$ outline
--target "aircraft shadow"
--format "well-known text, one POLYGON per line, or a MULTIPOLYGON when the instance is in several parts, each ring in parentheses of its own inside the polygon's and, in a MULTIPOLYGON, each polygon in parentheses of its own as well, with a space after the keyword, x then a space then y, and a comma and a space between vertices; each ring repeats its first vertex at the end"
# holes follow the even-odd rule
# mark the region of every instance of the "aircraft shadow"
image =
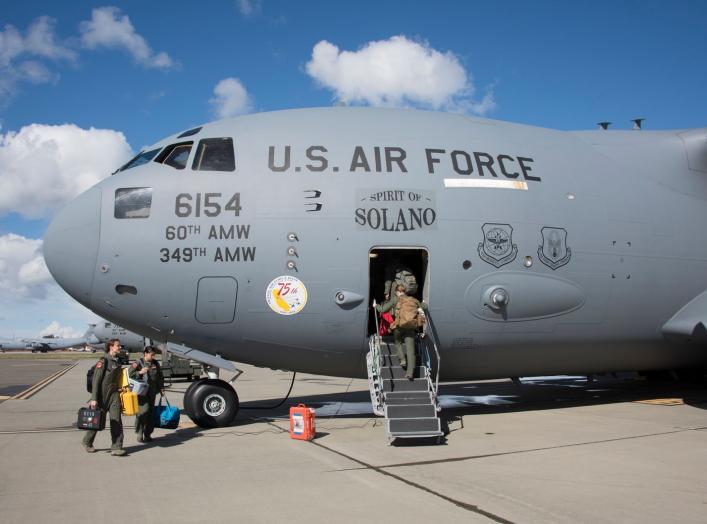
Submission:
MULTIPOLYGON (((464 416, 531 411, 630 402, 643 402, 655 404, 684 404, 707 410, 707 382, 681 382, 669 379, 638 380, 633 373, 628 377, 607 375, 590 382, 584 377, 552 377, 525 379, 519 384, 508 381, 473 382, 441 384, 439 394, 442 409, 440 417, 445 435, 464 427, 464 416)), ((220 430, 232 431, 240 426, 247 430, 242 434, 253 434, 246 429, 254 423, 280 423, 264 430, 264 432, 286 432, 281 423, 289 419, 289 408, 301 403, 316 410, 318 438, 326 436, 321 430, 333 430, 325 425, 327 420, 346 419, 360 419, 352 424, 362 427, 382 423, 383 419, 375 416, 372 411, 369 392, 365 390, 338 393, 295 396, 286 399, 276 398, 241 403, 238 415, 233 424, 220 430)), ((175 447, 200 436, 205 429, 198 427, 185 427, 156 437, 153 442, 126 446, 126 450, 132 454, 158 447, 175 447)), ((400 439, 395 445, 421 445, 420 441, 400 439)), ((182 420, 189 419, 182 410, 182 420)))
MULTIPOLYGON (((589 382, 583 377, 555 377, 528 379, 518 384, 508 381, 440 384, 439 396, 442 409, 440 416, 444 420, 451 421, 467 415, 530 411, 639 401, 660 404, 682 403, 707 410, 707 383, 690 383, 671 380, 645 380, 606 376, 589 382)), ((374 416, 370 403, 370 396, 367 389, 342 393, 296 396, 290 397, 280 406, 267 410, 282 400, 276 399, 242 402, 237 421, 244 423, 251 421, 275 420, 289 417, 289 407, 302 403, 316 410, 317 419, 344 418, 370 418, 374 416)))

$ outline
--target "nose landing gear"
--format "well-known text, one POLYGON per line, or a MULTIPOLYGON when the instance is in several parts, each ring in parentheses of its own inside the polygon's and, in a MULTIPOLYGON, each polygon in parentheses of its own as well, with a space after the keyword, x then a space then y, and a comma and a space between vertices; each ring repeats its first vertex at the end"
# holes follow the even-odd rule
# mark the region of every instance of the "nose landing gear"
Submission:
POLYGON ((233 387, 225 381, 218 379, 205 379, 192 383, 184 394, 184 410, 191 420, 200 427, 209 428, 228 426, 236 417, 239 407, 239 399, 233 387))

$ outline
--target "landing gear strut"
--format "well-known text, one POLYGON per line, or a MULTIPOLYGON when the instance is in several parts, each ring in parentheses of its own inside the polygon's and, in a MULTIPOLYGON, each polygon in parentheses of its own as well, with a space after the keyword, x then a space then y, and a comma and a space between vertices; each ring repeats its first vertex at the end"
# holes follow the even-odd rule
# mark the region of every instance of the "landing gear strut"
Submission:
POLYGON ((228 426, 236 417, 239 407, 239 399, 233 387, 223 380, 209 378, 195 382, 189 386, 184 395, 184 410, 191 420, 201 427, 210 428, 228 426))

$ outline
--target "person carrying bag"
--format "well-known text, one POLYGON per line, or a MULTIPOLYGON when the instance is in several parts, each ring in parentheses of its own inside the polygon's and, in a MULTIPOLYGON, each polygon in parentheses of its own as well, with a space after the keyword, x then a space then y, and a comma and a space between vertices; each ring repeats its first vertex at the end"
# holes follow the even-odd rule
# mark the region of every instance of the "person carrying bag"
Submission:
POLYGON ((147 383, 147 389, 142 395, 138 395, 138 412, 136 416, 135 429, 138 442, 148 442, 152 441, 152 435, 154 428, 154 407, 157 394, 164 394, 164 377, 159 363, 154 357, 156 351, 154 347, 149 345, 144 348, 144 353, 143 358, 133 363, 129 370, 129 378, 138 382, 143 381, 147 383))

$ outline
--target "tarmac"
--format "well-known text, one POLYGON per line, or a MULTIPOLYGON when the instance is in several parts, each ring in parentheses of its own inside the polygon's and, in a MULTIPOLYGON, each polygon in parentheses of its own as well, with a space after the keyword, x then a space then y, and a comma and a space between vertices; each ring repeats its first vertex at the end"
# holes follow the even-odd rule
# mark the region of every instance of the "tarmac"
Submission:
MULTIPOLYGON (((77 409, 86 403, 85 376, 94 359, 83 360, 25 400, 8 399, 0 404, 0 520, 4 523, 51 522, 282 522, 305 523, 383 521, 387 523, 407 522, 619 523, 707 523, 707 387, 666 382, 650 384, 630 376, 606 377, 592 384, 579 377, 554 377, 527 380, 521 385, 500 381, 441 385, 440 394, 449 435, 441 446, 408 441, 388 446, 383 419, 373 416, 366 381, 298 374, 290 398, 279 408, 263 409, 279 403, 289 389, 292 373, 241 366, 246 371, 235 383, 242 408, 233 427, 205 430, 194 426, 184 413, 178 430, 156 430, 154 443, 138 444, 132 429, 133 417, 124 417, 126 457, 109 456, 110 436, 107 430, 98 434, 95 454, 87 454, 80 445, 82 434, 75 427, 77 409), (301 402, 317 409, 317 437, 310 442, 289 439, 288 408, 301 402)), ((0 388, 9 386, 1 381, 9 375, 35 373, 37 366, 8 368, 8 360, 0 358, 0 388)), ((166 394, 171 403, 180 406, 188 382, 175 382, 166 394)), ((45 375, 70 366, 60 360, 45 375)), ((14 382, 29 383, 29 375, 14 382)))

